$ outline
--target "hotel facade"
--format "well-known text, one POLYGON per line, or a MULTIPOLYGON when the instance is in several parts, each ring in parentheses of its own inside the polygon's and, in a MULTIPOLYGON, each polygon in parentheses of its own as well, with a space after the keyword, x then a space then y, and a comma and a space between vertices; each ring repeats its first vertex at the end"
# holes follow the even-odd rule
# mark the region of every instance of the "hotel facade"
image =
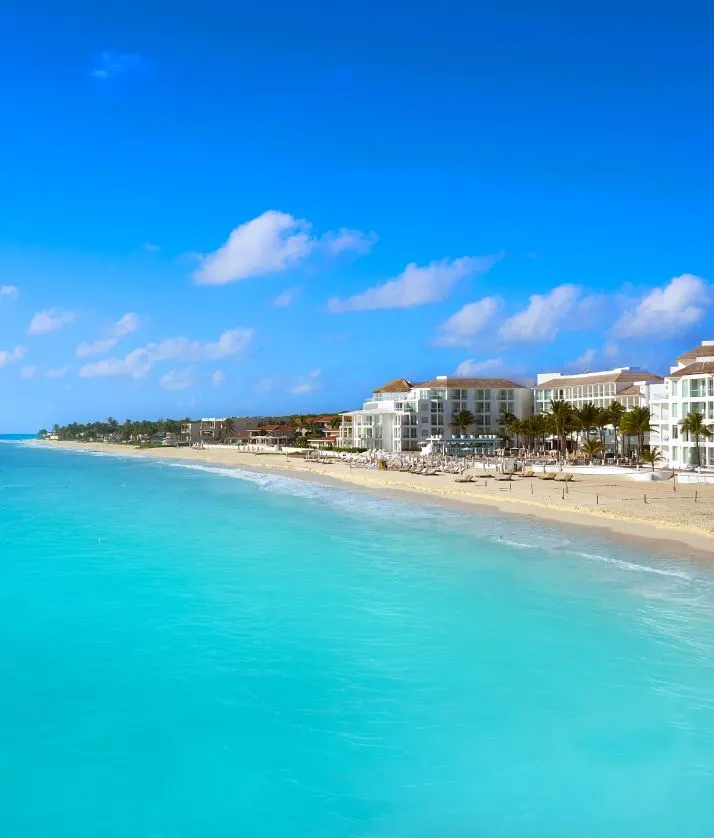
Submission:
MULTIPOLYGON (((636 367, 627 366, 607 370, 577 374, 541 373, 537 375, 537 384, 533 391, 535 414, 545 413, 549 411, 551 401, 565 400, 575 408, 581 408, 584 404, 591 403, 600 408, 604 408, 617 401, 627 410, 637 407, 649 407, 652 411, 655 404, 659 406, 666 398, 666 387, 662 377, 636 367)), ((615 428, 606 428, 604 434, 605 450, 611 453, 621 449, 615 428)), ((660 443, 647 438, 646 443, 652 445, 660 443)))
POLYGON ((415 383, 402 378, 394 380, 376 389, 360 409, 343 414, 338 439, 339 447, 375 449, 395 453, 421 450, 430 444, 441 450, 457 450, 488 454, 494 452, 499 445, 498 433, 505 413, 511 413, 522 419, 533 413, 532 390, 507 379, 479 379, 439 376, 426 382, 415 383), (453 417, 464 409, 475 416, 475 423, 465 432, 453 427, 453 417))
POLYGON ((682 431, 680 423, 691 412, 697 411, 702 414, 705 422, 714 430, 714 340, 703 340, 700 345, 680 356, 665 379, 666 397, 659 406, 653 406, 652 423, 658 433, 652 434, 651 444, 660 447, 667 463, 674 468, 682 468, 694 465, 705 467, 714 467, 714 439, 699 439, 699 450, 702 463, 697 463, 697 447, 693 438, 682 431))

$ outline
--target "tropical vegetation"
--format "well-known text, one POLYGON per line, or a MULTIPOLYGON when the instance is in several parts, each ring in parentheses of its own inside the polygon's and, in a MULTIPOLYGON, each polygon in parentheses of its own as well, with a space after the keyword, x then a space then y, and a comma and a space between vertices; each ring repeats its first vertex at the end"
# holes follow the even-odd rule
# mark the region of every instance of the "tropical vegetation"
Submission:
MULTIPOLYGON (((619 455, 621 448, 621 440, 634 440, 639 462, 643 457, 645 436, 651 429, 650 422, 651 416, 648 408, 636 407, 627 411, 621 403, 615 401, 603 408, 589 401, 577 407, 563 400, 553 400, 547 412, 520 419, 511 413, 505 413, 502 418, 502 428, 497 435, 501 438, 502 431, 508 435, 510 443, 520 448, 522 441, 528 451, 545 450, 547 437, 556 438, 559 459, 564 459, 570 447, 578 449, 589 458, 602 457, 606 451, 606 431, 611 428, 614 432, 615 456, 619 455)), ((706 430, 699 432, 701 438, 707 438, 706 430)))
POLYGON ((655 446, 644 450, 641 456, 642 461, 650 465, 653 472, 657 463, 662 461, 665 459, 659 448, 655 446))
POLYGON ((696 411, 691 411, 687 415, 680 423, 680 428, 683 434, 694 441, 695 445, 697 466, 701 466, 701 451, 700 444, 701 440, 706 440, 710 439, 714 436, 714 432, 710 426, 705 423, 705 419, 703 413, 696 411))

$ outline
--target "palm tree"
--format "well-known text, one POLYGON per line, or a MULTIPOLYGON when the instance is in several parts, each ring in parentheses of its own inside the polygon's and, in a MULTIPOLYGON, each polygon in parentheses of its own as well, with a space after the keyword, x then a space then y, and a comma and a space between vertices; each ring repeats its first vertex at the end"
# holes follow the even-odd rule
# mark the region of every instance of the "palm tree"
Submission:
POLYGON ((652 429, 650 421, 651 417, 650 409, 646 407, 633 407, 630 411, 626 412, 623 416, 620 423, 620 429, 623 434, 634 436, 637 438, 637 462, 639 464, 644 446, 644 440, 645 434, 649 433, 652 429))
POLYGON ((614 401, 606 408, 609 418, 609 422, 607 423, 613 427, 615 434, 615 453, 617 457, 619 454, 619 439, 618 430, 622 419, 627 410, 625 408, 620 402, 614 401))
POLYGON ((605 430, 612 423, 611 414, 609 408, 605 407, 597 408, 597 413, 596 426, 599 432, 599 438, 604 452, 606 451, 605 430))
POLYGON ((598 457, 603 453, 604 447, 602 443, 598 439, 592 438, 587 438, 583 443, 581 447, 584 453, 591 459, 598 457))
POLYGON ((597 427, 597 423, 599 418, 599 408, 592 402, 586 402, 581 407, 573 409, 573 416, 575 420, 577 429, 584 431, 588 438, 592 430, 597 427))
POLYGON ((337 415, 331 419, 329 424, 332 429, 336 430, 340 428, 342 424, 342 420, 341 416, 337 415))
POLYGON ((660 449, 657 447, 653 447, 642 451, 642 460, 646 463, 651 465, 652 470, 653 472, 657 463, 665 459, 661 453, 660 449))
POLYGON ((235 423, 233 418, 227 417, 224 422, 223 429, 221 436, 224 438, 231 435, 235 433, 235 423))
POLYGON ((550 405, 550 410, 547 415, 551 430, 558 440, 559 450, 559 458, 563 460, 565 459, 567 448, 566 442, 568 433, 573 430, 573 410, 572 406, 569 402, 562 400, 551 400, 550 405))
POLYGON ((687 415, 680 423, 681 431, 694 439, 697 456, 697 466, 701 466, 701 460, 700 439, 711 439, 714 435, 710 426, 705 424, 703 412, 695 411, 691 411, 687 415))
POLYGON ((530 417, 529 421, 534 437, 537 438, 540 443, 541 450, 545 450, 545 438, 549 428, 548 421, 548 414, 540 413, 530 417))
POLYGON ((475 423, 475 417, 472 412, 465 410, 461 410, 456 412, 452 415, 451 426, 462 435, 465 434, 469 427, 475 423))

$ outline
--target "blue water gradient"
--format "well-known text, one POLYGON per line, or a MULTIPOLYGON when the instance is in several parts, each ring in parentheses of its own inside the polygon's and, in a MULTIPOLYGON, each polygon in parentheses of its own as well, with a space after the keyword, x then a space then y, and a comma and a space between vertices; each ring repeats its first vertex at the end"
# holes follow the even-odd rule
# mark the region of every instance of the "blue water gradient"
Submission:
POLYGON ((73 453, 8 442, 0 446, 0 831, 2 838, 277 837, 461 838, 466 836, 708 838, 714 833, 714 577, 707 566, 536 522, 457 512, 246 471, 73 453))

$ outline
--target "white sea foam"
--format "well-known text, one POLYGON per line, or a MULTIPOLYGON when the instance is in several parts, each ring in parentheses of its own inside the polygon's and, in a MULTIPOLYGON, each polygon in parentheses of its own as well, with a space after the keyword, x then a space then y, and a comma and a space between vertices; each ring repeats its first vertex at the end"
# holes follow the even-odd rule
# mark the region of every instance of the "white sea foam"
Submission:
MULTIPOLYGON (((370 495, 294 477, 233 467, 225 467, 182 462, 170 462, 138 458, 121 453, 59 448, 54 450, 87 455, 135 462, 204 473, 251 483, 261 490, 313 501, 361 517, 385 518, 413 524, 440 525, 447 523, 478 538, 486 538, 493 543, 506 545, 522 550, 533 550, 559 554, 565 552, 590 560, 613 565, 623 570, 691 581, 698 578, 683 570, 668 569, 629 561, 612 556, 575 550, 573 540, 556 533, 540 522, 529 522, 527 532, 527 541, 518 540, 513 533, 526 535, 525 525, 509 520, 477 516, 426 504, 370 495), (507 527, 510 537, 505 537, 498 531, 507 527)), ((35 440, 0 440, 7 442, 45 448, 35 440)))
POLYGON ((694 577, 685 571, 671 570, 655 567, 648 565, 643 565, 612 557, 578 551, 574 554, 588 559, 615 565, 624 569, 636 572, 649 573, 688 580, 692 580, 694 577))
POLYGON ((460 521, 465 524, 472 519, 464 514, 426 505, 415 505, 404 501, 352 492, 344 487, 336 488, 294 477, 242 469, 174 462, 165 464, 169 467, 201 472, 252 483, 261 490, 312 500, 355 514, 377 517, 397 518, 414 522, 430 522, 447 519, 453 522, 460 521))

